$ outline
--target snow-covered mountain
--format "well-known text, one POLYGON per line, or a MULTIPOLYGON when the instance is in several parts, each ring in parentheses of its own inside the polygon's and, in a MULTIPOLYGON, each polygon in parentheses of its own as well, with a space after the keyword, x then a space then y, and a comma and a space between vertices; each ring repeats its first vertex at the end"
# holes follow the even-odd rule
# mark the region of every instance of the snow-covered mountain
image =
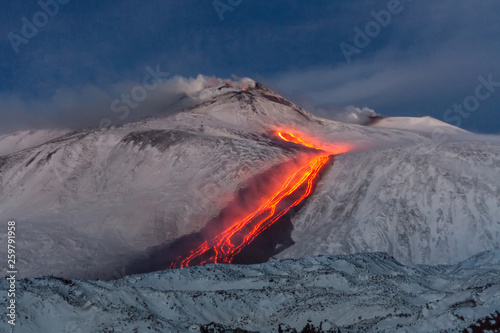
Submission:
MULTIPOLYGON (((300 331, 307 325, 322 329, 313 332, 460 332, 469 327, 481 328, 475 324, 482 323, 484 329, 492 324, 498 329, 496 311, 500 310, 500 250, 480 254, 454 266, 403 266, 385 253, 360 254, 332 257, 312 257, 299 260, 282 260, 251 266, 229 265, 209 265, 130 276, 123 279, 108 282, 39 278, 23 280, 18 283, 18 321, 12 332, 34 333, 155 332, 204 332, 241 332, 237 328, 255 332, 287 332, 300 331)), ((0 298, 6 298, 7 280, 0 281, 0 298)), ((10 326, 5 321, 0 321, 0 331, 7 332, 10 326)))
POLYGON ((446 133, 450 133, 463 134, 468 132, 449 124, 428 116, 419 118, 415 117, 390 117, 377 119, 370 125, 383 128, 397 129, 410 131, 419 133, 423 133, 430 132, 438 130, 442 131, 446 133))
MULTIPOLYGON (((237 191, 249 185, 249 181, 264 172, 305 153, 296 146, 276 140, 272 133, 283 128, 303 134, 324 148, 340 145, 349 149, 348 153, 336 156, 334 165, 325 173, 313 195, 293 218, 292 245, 277 256, 289 258, 362 252, 385 251, 404 263, 425 264, 455 263, 479 252, 500 247, 500 139, 479 137, 450 126, 436 126, 436 121, 383 120, 374 126, 346 124, 315 117, 259 84, 250 83, 244 87, 219 86, 200 91, 198 104, 171 117, 147 119, 117 127, 83 130, 66 134, 42 144, 26 145, 0 157, 0 216, 18 221, 19 273, 23 278, 50 275, 68 278, 114 278, 123 276, 129 263, 144 259, 149 250, 171 244, 181 237, 200 230, 234 199, 237 191)), ((14 139, 4 135, 0 143, 4 147, 14 139)), ((4 242, 7 235, 3 232, 0 242, 4 242)))

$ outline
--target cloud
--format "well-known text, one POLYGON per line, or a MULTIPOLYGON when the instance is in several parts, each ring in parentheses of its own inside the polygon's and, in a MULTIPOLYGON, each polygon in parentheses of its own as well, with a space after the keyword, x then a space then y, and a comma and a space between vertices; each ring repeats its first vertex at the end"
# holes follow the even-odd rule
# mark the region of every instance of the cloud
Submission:
MULTIPOLYGON (((493 73, 496 80, 500 80, 498 64, 500 27, 497 23, 500 4, 498 0, 471 1, 465 0, 417 1, 401 1, 404 8, 360 53, 353 56, 353 63, 347 64, 339 47, 342 42, 353 44, 355 27, 362 29, 374 17, 369 13, 387 8, 387 3, 370 0, 308 3, 299 1, 245 2, 220 22, 211 2, 165 2, 136 6, 134 1, 128 0, 119 12, 113 4, 100 3, 97 7, 73 2, 15 57, 6 37, 0 45, 1 102, 7 101, 12 104, 2 104, 2 113, 26 103, 26 97, 50 100, 57 88, 65 92, 101 89, 107 100, 99 110, 102 100, 92 104, 88 98, 79 102, 95 107, 82 113, 99 113, 115 122, 123 113, 111 113, 109 104, 137 82, 124 81, 122 86, 110 84, 132 77, 141 78, 145 64, 162 63, 165 67, 185 76, 207 73, 224 77, 236 72, 253 77, 286 97, 298 91, 312 98, 315 105, 366 106, 384 115, 419 116, 430 115, 442 120, 445 110, 462 101, 474 89, 478 76, 493 73)), ((467 130, 478 129, 499 132, 500 124, 496 116, 500 107, 500 94, 496 93, 463 123, 467 130)), ((3 30, 20 32, 20 18, 37 10, 36 3, 9 2, 9 14, 0 21, 3 30)), ((22 119, 37 125, 43 117, 33 117, 34 111, 21 107, 28 115, 11 116, 14 126, 22 119)), ((148 110, 140 111, 153 99, 150 95, 145 103, 130 111, 129 119, 148 110)), ((87 126, 95 126, 95 118, 78 114, 74 122, 88 121, 87 126)), ((52 106, 42 104, 34 105, 39 108, 52 106)), ((0 128, 8 126, 2 121, 0 128)))
MULTIPOLYGON (((399 58, 397 52, 386 50, 367 60, 361 60, 353 63, 334 66, 285 72, 267 79, 283 93, 289 96, 291 101, 301 105, 301 100, 297 96, 297 92, 310 97, 315 105, 334 105, 347 107, 351 105, 366 106, 384 115, 403 116, 423 116, 428 115, 443 120, 444 112, 455 104, 462 103, 465 98, 473 93, 478 81, 479 76, 487 77, 492 74, 494 82, 500 81, 500 73, 494 65, 496 55, 484 49, 479 49, 453 43, 427 54, 415 54, 399 58)), ((486 121, 486 117, 500 107, 500 95, 496 92, 477 112, 464 122, 465 127, 486 121)), ((336 108, 319 108, 318 115, 328 117, 328 111, 337 112, 336 108)), ((311 112, 318 108, 309 107, 311 112)))
POLYGON ((0 103, 4 111, 0 114, 0 134, 27 129, 47 129, 60 128, 77 129, 104 126, 129 122, 153 116, 168 116, 181 111, 185 108, 202 102, 213 97, 205 89, 227 84, 237 87, 247 87, 254 84, 253 80, 245 78, 224 79, 199 75, 195 78, 176 76, 166 79, 167 73, 163 73, 163 77, 159 76, 155 79, 150 73, 154 73, 156 69, 150 68, 145 71, 143 80, 137 82, 127 81, 101 87, 94 85, 87 85, 77 88, 66 87, 57 89, 51 97, 43 100, 27 100, 18 95, 0 94, 0 103))
MULTIPOLYGON (((496 64, 500 49, 493 36, 498 35, 498 26, 493 23, 496 19, 492 13, 500 8, 499 2, 489 1, 478 3, 462 1, 454 2, 448 1, 437 3, 431 2, 406 4, 404 11, 398 17, 394 17, 390 25, 377 36, 353 58, 353 62, 349 64, 344 61, 319 64, 314 67, 297 68, 265 77, 286 94, 292 95, 290 99, 295 102, 293 95, 296 90, 312 98, 315 104, 322 105, 332 104, 341 106, 362 105, 369 107, 384 115, 405 116, 420 116, 429 115, 442 120, 444 112, 456 103, 460 103, 475 90, 478 76, 493 75, 495 81, 500 81, 500 73, 496 64)), ((479 127, 486 129, 496 123, 491 115, 496 112, 500 106, 500 95, 496 93, 462 124, 468 129, 479 127)), ((343 36, 343 41, 352 43, 355 26, 365 27, 362 23, 352 23, 351 33, 343 36)), ((367 9, 366 21, 372 19, 367 9)), ((337 46, 337 52, 341 52, 337 46)))

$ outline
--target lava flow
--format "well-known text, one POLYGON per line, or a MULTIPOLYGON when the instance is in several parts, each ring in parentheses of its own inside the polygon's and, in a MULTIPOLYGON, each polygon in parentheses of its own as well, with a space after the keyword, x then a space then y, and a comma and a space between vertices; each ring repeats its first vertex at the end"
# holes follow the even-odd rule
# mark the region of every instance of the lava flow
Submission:
POLYGON ((230 263, 237 254, 267 228, 277 221, 291 209, 299 204, 311 194, 315 180, 322 168, 326 165, 330 158, 329 153, 325 152, 295 135, 287 132, 277 132, 277 136, 286 141, 302 145, 320 151, 320 155, 317 155, 305 165, 291 175, 285 180, 280 189, 270 196, 268 200, 253 212, 244 218, 237 221, 212 239, 204 241, 200 246, 193 250, 186 256, 179 257, 171 264, 170 268, 182 268, 194 265, 202 265, 208 263, 230 263))

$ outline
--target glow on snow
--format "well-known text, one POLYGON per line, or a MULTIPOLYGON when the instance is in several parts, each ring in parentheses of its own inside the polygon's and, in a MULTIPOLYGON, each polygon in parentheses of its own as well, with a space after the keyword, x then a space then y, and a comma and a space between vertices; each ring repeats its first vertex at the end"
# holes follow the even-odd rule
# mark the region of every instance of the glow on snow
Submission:
POLYGON ((243 248, 249 244, 260 234, 284 215, 292 208, 298 205, 311 194, 314 182, 320 171, 329 161, 329 154, 313 144, 290 132, 279 131, 275 134, 283 140, 319 150, 320 154, 314 157, 288 177, 283 183, 280 189, 271 194, 268 200, 245 218, 236 221, 229 227, 213 238, 205 241, 198 247, 185 256, 180 256, 171 264, 171 268, 182 268, 194 265, 201 265, 209 263, 231 263, 233 259, 243 248), (296 196, 301 195, 291 203, 284 205, 280 205, 284 199, 292 195, 296 196))

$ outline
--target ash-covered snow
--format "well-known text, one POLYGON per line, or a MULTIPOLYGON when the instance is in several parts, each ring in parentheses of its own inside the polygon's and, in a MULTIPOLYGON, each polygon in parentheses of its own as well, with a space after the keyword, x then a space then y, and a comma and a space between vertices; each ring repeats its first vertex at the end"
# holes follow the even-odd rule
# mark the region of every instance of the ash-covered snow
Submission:
MULTIPOLYGON (((68 280, 52 278, 32 278, 18 281, 17 312, 18 319, 12 332, 32 333, 139 332, 200 332, 200 327, 213 323, 212 327, 239 328, 254 332, 278 332, 279 326, 300 330, 308 324, 323 328, 322 332, 459 332, 500 309, 500 250, 481 253, 455 266, 403 266, 385 253, 358 254, 332 257, 315 257, 296 260, 282 260, 256 265, 210 265, 129 276, 119 280, 105 282, 101 281, 68 280)), ((7 282, 4 278, 0 283, 0 298, 6 299, 7 282)), ((0 321, 0 331, 7 332, 10 328, 6 321, 0 321)))

